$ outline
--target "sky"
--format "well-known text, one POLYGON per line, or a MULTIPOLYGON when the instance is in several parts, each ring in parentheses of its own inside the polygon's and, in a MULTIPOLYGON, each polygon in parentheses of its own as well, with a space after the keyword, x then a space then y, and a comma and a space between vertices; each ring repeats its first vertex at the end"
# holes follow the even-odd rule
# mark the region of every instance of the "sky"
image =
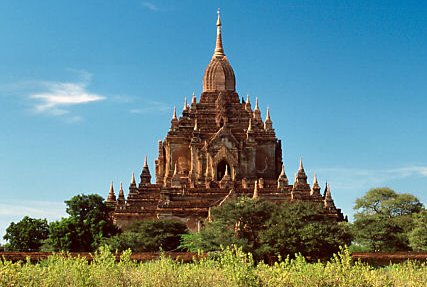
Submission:
POLYGON ((66 216, 64 201, 77 194, 97 193, 106 197, 112 180, 117 190, 122 180, 125 187, 129 185, 132 171, 139 175, 146 154, 152 174, 157 153, 157 141, 165 138, 174 106, 180 111, 185 97, 190 99, 193 92, 199 97, 202 90, 203 73, 210 60, 215 46, 217 9, 221 8, 222 29, 224 49, 236 75, 236 89, 240 96, 258 97, 263 118, 269 106, 277 137, 281 139, 286 174, 292 179, 301 156, 310 182, 315 171, 322 187, 328 182, 337 206, 352 219, 354 202, 371 188, 387 186, 401 193, 411 193, 427 204, 427 1, 166 1, 95 1, 34 1, 14 1, 2 0, 0 6, 0 237, 11 221, 17 222, 25 215, 53 220, 66 216))

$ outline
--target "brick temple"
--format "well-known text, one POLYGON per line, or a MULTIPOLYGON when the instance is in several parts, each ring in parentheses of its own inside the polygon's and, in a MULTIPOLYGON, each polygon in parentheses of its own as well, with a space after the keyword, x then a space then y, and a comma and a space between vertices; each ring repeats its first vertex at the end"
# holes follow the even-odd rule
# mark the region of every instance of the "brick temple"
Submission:
POLYGON ((158 156, 155 162, 155 183, 153 183, 146 157, 138 185, 133 173, 126 198, 121 184, 117 199, 112 184, 106 202, 114 208, 113 218, 116 225, 125 227, 139 220, 164 218, 183 220, 191 230, 198 230, 203 223, 209 220, 210 208, 219 205, 229 198, 243 195, 255 198, 262 198, 278 203, 298 200, 322 203, 327 214, 339 220, 344 220, 341 210, 336 207, 331 195, 330 186, 326 184, 323 195, 315 174, 311 187, 307 181, 307 177, 301 160, 292 185, 288 180, 283 163, 281 142, 276 136, 268 108, 263 121, 257 98, 253 108, 249 98, 241 99, 235 89, 236 83, 233 69, 224 52, 222 43, 221 20, 218 12, 216 46, 211 60, 205 71, 203 79, 203 90, 198 101, 194 94, 189 105, 185 100, 182 114, 178 117, 174 108, 169 131, 164 140, 158 142, 158 156))

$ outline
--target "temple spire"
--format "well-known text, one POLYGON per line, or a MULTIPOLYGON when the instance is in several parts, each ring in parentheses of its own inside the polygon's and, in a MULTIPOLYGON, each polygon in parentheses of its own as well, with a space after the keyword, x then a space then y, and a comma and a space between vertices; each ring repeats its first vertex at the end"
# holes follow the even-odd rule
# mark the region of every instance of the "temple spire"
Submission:
POLYGON ((324 195, 324 207, 330 209, 334 209, 336 208, 334 202, 332 198, 330 187, 330 185, 328 184, 326 184, 324 195))
POLYGON ((249 97, 249 95, 247 95, 246 100, 245 106, 245 110, 251 112, 251 105, 249 97))
POLYGON ((184 97, 184 101, 183 110, 186 110, 187 108, 187 99, 188 98, 184 97))
POLYGON ((141 179, 139 187, 141 188, 146 186, 151 183, 151 176, 148 165, 147 156, 145 156, 144 163, 141 173, 140 178, 141 179))
POLYGON ((217 27, 217 33, 216 46, 213 57, 223 57, 225 56, 222 43, 221 26, 220 12, 219 8, 217 12, 218 16, 216 25, 217 27))
POLYGON ((197 103, 197 99, 195 94, 193 91, 192 98, 192 104, 191 102, 192 107, 195 107, 197 103))
POLYGON ((307 184, 307 176, 303 167, 302 158, 302 156, 300 159, 298 172, 297 172, 296 176, 296 180, 295 183, 298 183, 307 184))
POLYGON ((271 120, 270 117, 270 112, 269 107, 267 107, 266 118, 266 120, 271 120))
POLYGON ((268 106, 267 109, 266 119, 264 123, 264 129, 267 131, 269 131, 273 129, 272 126, 272 122, 270 118, 270 111, 268 106))
POLYGON ((253 116, 256 121, 258 122, 262 122, 261 113, 261 112, 259 108, 258 102, 258 98, 256 97, 255 107, 253 112, 253 116))
POLYGON ((299 171, 300 171, 304 170, 302 161, 302 157, 300 158, 299 167, 299 171))
POLYGON ((111 182, 109 193, 107 198, 106 202, 111 203, 116 201, 116 197, 114 191, 113 182, 111 182))
POLYGON ((120 205, 124 205, 125 203, 125 198, 123 189, 122 185, 122 181, 120 184, 119 196, 118 194, 117 203, 120 205))
POLYGON ((176 107, 174 105, 173 115, 172 119, 174 120, 177 119, 176 111, 176 107))
POLYGON ((312 188, 311 189, 310 195, 313 196, 321 197, 320 191, 321 189, 318 182, 317 178, 316 173, 314 173, 313 184, 312 188))
POLYGON ((317 178, 316 173, 314 173, 313 186, 318 186, 318 182, 317 178))
POLYGON ((258 97, 256 97, 255 109, 253 110, 259 110, 258 99, 258 97))
POLYGON ((285 173, 284 165, 282 162, 282 167, 280 175, 279 175, 277 187, 280 189, 281 189, 285 188, 288 184, 288 179, 285 173))
POLYGON ((136 179, 135 181, 134 171, 132 171, 131 184, 132 185, 136 185, 136 179))
POLYGON ((174 105, 173 115, 171 121, 171 126, 170 130, 175 131, 178 126, 179 121, 178 121, 176 113, 176 108, 174 105))

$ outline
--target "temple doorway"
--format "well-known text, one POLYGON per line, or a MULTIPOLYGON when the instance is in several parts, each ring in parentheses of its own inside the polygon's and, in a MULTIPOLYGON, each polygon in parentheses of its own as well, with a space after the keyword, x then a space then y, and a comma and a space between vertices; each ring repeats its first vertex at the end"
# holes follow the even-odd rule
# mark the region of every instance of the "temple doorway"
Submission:
POLYGON ((220 181, 223 177, 225 174, 226 167, 228 170, 229 175, 231 174, 231 170, 229 164, 224 160, 223 160, 219 162, 217 166, 217 171, 216 173, 217 177, 217 181, 220 181))

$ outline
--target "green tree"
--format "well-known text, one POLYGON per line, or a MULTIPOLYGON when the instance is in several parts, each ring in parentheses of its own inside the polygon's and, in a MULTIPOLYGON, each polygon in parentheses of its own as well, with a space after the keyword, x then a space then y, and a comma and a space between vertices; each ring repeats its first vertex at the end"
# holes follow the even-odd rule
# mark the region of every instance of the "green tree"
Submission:
POLYGON ((271 216, 274 209, 278 207, 271 202, 260 199, 253 199, 246 197, 239 197, 225 202, 221 206, 213 208, 211 213, 213 221, 208 223, 199 233, 194 233, 189 235, 183 236, 181 246, 191 251, 195 251, 199 249, 206 251, 220 250, 222 246, 237 245, 242 247, 245 252, 252 252, 256 256, 257 251, 260 246, 260 233, 267 227, 266 223, 271 216))
POLYGON ((107 206, 101 196, 94 194, 86 195, 82 194, 73 197, 69 200, 65 202, 67 206, 66 211, 70 216, 62 219, 56 222, 52 222, 49 227, 49 236, 43 249, 74 251, 92 251, 97 249, 104 237, 109 237, 115 235, 118 231, 110 219, 111 208, 107 206))
POLYGON ((106 239, 105 243, 109 245, 112 251, 123 251, 127 249, 130 249, 135 252, 148 251, 156 251, 163 250, 167 251, 176 250, 180 243, 181 234, 186 234, 188 231, 186 226, 183 222, 174 220, 168 220, 147 220, 136 223, 122 233, 106 239))
POLYGON ((272 216, 268 223, 268 227, 262 235, 263 243, 263 253, 285 256, 300 253, 305 256, 320 258, 327 257, 339 251, 340 246, 348 245, 351 241, 351 235, 346 222, 337 222, 336 218, 327 215, 321 204, 305 202, 294 202, 290 203, 283 203, 272 216))
POLYGON ((413 215, 418 213, 422 210, 423 206, 419 200, 414 196, 410 194, 400 194, 389 188, 375 188, 368 191, 362 198, 356 199, 356 203, 354 209, 357 210, 352 228, 356 244, 365 248, 371 251, 399 251, 410 250, 408 234, 412 229, 413 225, 413 215))
POLYGON ((326 256, 338 251, 340 245, 349 244, 351 239, 347 226, 337 222, 335 218, 329 217, 325 214, 321 204, 312 204, 301 202, 285 203, 281 205, 277 205, 265 200, 240 197, 236 199, 231 200, 212 210, 213 221, 209 223, 198 233, 183 236, 181 246, 193 251, 200 249, 205 251, 220 250, 222 246, 236 245, 242 247, 245 252, 251 252, 255 259, 261 259, 271 255, 292 255, 299 252, 305 255, 320 257, 326 256))
POLYGON ((408 236, 409 238, 409 244, 414 251, 422 251, 426 252, 427 250, 427 210, 424 210, 419 213, 415 214, 414 215, 414 225, 413 223, 414 228, 410 231, 408 236))
POLYGON ((25 216, 22 220, 16 223, 12 222, 6 230, 6 233, 3 238, 8 242, 5 246, 7 250, 14 251, 38 251, 43 243, 43 242, 48 236, 49 229, 48 224, 46 219, 36 219, 25 216))
POLYGON ((409 194, 400 194, 391 189, 386 187, 376 188, 371 189, 361 198, 356 199, 356 203, 354 209, 359 211, 356 215, 378 215, 378 214, 390 217, 409 215, 420 212, 423 207, 422 203, 413 195, 409 194))

